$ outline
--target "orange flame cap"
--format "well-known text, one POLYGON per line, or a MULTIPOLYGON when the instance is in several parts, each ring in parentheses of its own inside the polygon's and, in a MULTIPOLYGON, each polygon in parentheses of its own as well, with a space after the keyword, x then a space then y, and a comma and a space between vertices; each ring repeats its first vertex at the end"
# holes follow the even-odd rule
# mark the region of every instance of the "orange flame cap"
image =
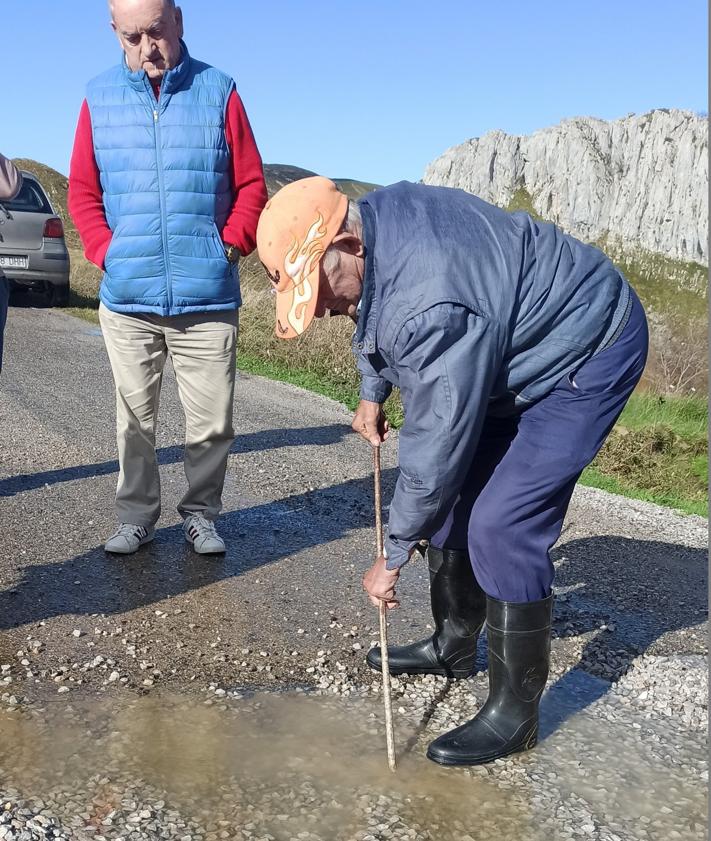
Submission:
POLYGON ((340 229, 347 212, 348 198, 340 192, 334 182, 324 177, 314 176, 290 183, 277 192, 266 205, 260 217, 257 229, 257 251, 276 293, 276 336, 285 339, 296 338, 306 330, 314 317, 319 291, 319 262, 340 229))

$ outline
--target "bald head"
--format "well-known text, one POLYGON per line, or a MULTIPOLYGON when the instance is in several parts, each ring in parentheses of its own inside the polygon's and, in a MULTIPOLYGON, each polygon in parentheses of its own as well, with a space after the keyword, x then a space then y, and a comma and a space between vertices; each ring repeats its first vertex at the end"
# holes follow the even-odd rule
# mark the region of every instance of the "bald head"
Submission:
POLYGON ((128 66, 133 71, 144 70, 150 79, 157 81, 161 79, 165 72, 179 63, 181 52, 180 40, 183 35, 182 13, 173 0, 110 0, 109 5, 112 18, 111 24, 125 53, 128 66))
MULTIPOLYGON (((124 0, 123 4, 121 0, 108 0, 109 9, 113 19, 115 7, 123 5, 123 6, 131 5, 131 0, 124 0)), ((177 4, 172 0, 165 0, 160 4, 164 7, 170 9, 175 10, 177 4)), ((133 4, 139 6, 146 5, 145 0, 132 0, 133 4)))

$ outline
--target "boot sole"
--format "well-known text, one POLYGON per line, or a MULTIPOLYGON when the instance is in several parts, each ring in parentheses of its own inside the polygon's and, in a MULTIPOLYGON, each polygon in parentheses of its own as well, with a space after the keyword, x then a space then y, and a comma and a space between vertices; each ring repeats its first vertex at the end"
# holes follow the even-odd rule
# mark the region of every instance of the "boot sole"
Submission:
POLYGON ((443 757, 433 753, 428 749, 426 755, 428 759, 440 765, 451 767, 455 766, 468 767, 485 764, 530 750, 535 746, 535 744, 528 746, 524 743, 503 753, 497 753, 475 758, 474 757, 468 758, 464 757, 460 758, 455 758, 443 757))
MULTIPOLYGON (((390 666, 389 671, 391 676, 409 675, 413 676, 422 675, 433 675, 445 677, 456 680, 469 678, 476 673, 474 669, 467 671, 453 671, 435 667, 427 668, 409 668, 403 669, 390 666)), ((374 664, 369 661, 366 661, 368 665, 373 671, 382 672, 382 667, 374 664)))

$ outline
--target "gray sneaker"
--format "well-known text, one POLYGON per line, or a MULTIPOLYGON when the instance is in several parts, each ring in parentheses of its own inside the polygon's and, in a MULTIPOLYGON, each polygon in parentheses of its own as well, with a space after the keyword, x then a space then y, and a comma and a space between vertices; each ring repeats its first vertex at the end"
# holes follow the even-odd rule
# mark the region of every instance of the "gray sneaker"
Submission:
POLYGON ((128 523, 121 523, 116 531, 107 541, 104 548, 106 552, 121 554, 131 554, 137 551, 139 547, 153 540, 155 536, 155 531, 152 527, 150 530, 142 526, 128 523))
POLYGON ((199 514, 192 514, 184 521, 184 532, 185 538, 192 546, 196 553, 203 554, 220 554, 226 551, 225 543, 216 530, 214 522, 199 514))

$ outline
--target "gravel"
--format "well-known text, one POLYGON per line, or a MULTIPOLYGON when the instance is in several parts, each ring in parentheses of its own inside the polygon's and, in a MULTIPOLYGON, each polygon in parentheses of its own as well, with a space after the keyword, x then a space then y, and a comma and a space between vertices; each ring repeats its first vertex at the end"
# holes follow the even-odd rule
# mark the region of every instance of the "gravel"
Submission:
POLYGON ((666 657, 643 656, 634 661, 631 670, 612 686, 611 697, 618 700, 646 718, 665 717, 680 723, 684 728, 693 731, 706 731, 708 723, 708 663, 706 658, 695 655, 678 655, 666 657))
POLYGON ((71 708, 23 703, 0 719, 0 745, 9 721, 23 721, 20 755, 0 748, 0 779, 18 780, 16 789, 0 786, 0 841, 59 838, 137 841, 160 839, 299 839, 314 841, 416 838, 420 839, 525 837, 534 841, 554 838, 632 839, 701 838, 705 825, 705 785, 708 775, 702 741, 707 665, 701 656, 639 656, 623 679, 608 685, 575 669, 553 677, 543 709, 568 710, 531 753, 475 769, 441 769, 422 758, 429 739, 473 716, 487 694, 485 674, 458 683, 432 676, 393 678, 399 770, 391 777, 385 767, 379 680, 363 685, 321 652, 313 661, 315 687, 279 692, 211 685, 185 696, 123 693, 99 702, 88 692, 71 708), (50 747, 58 740, 71 742, 79 765, 50 747), (183 741, 177 751, 164 721, 174 721, 183 741), (165 771, 180 756, 188 771, 165 771), (94 747, 107 753, 97 774, 94 747), (591 697, 586 679, 603 692, 591 697), (30 735, 45 732, 34 746, 30 735), (21 765, 29 754, 36 765, 21 765), (44 767, 37 755, 49 757, 44 767))

